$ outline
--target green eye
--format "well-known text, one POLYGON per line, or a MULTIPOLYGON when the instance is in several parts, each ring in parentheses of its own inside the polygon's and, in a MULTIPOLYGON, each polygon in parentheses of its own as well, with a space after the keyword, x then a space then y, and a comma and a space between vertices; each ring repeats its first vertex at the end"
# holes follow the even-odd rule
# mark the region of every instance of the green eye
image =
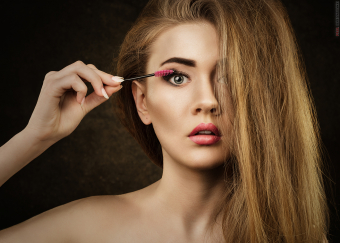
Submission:
POLYGON ((170 84, 175 86, 179 86, 184 83, 185 83, 185 78, 189 79, 189 76, 186 74, 182 72, 174 70, 174 72, 170 75, 161 77, 166 81, 170 83, 170 84), (173 81, 172 80, 171 82, 172 78, 174 78, 173 81))
POLYGON ((180 75, 176 75, 175 77, 174 75, 174 82, 177 84, 181 84, 184 80, 183 76, 184 77, 185 76, 180 75))

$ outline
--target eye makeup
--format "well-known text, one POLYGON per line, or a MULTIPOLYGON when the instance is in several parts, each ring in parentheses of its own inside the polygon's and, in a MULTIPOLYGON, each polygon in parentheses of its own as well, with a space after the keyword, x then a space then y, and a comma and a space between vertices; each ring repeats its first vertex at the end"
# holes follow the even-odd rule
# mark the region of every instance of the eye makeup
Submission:
POLYGON ((162 79, 169 83, 170 84, 174 86, 182 86, 183 83, 177 84, 174 83, 169 80, 173 77, 186 77, 188 79, 191 77, 186 73, 173 68, 174 69, 170 69, 174 71, 172 74, 166 76, 162 76, 162 79))
POLYGON ((175 71, 171 70, 159 70, 161 71, 157 71, 154 73, 142 76, 132 78, 124 79, 122 77, 120 81, 117 82, 129 81, 133 80, 140 79, 153 76, 157 77, 161 77, 166 76, 173 73, 175 71))

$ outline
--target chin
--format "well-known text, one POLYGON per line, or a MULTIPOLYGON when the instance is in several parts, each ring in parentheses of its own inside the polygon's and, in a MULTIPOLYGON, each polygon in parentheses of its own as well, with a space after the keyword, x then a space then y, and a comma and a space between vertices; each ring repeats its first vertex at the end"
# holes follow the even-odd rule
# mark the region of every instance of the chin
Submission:
POLYGON ((211 158, 205 159, 201 157, 202 158, 197 158, 190 161, 187 161, 183 163, 187 167, 196 170, 210 170, 218 168, 222 166, 223 166, 224 162, 222 159, 218 160, 215 159, 215 160, 211 158))

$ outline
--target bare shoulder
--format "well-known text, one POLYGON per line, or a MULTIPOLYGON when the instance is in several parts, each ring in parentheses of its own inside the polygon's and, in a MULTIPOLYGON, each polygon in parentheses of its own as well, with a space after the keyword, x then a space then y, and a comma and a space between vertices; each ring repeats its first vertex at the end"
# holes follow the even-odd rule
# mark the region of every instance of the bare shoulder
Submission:
POLYGON ((16 225, 0 231, 0 242, 37 242, 35 243, 44 242, 98 242, 100 234, 104 238, 108 232, 112 232, 119 227, 119 220, 124 217, 124 213, 131 209, 128 202, 124 197, 120 196, 106 195, 108 196, 94 196, 70 202, 47 211, 16 225))

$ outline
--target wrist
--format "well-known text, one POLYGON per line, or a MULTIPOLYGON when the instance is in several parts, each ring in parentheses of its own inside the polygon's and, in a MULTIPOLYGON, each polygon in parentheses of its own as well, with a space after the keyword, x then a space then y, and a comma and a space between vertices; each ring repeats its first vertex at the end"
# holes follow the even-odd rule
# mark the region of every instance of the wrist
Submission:
POLYGON ((35 137, 31 130, 25 129, 13 137, 6 143, 0 147, 0 186, 8 180, 12 176, 18 171, 29 163, 51 146, 54 142, 49 140, 41 141, 35 137))
POLYGON ((19 136, 33 146, 43 147, 47 146, 49 147, 58 141, 59 140, 55 141, 53 139, 43 138, 36 135, 37 133, 37 132, 30 128, 26 127, 20 133, 19 131, 19 136))

